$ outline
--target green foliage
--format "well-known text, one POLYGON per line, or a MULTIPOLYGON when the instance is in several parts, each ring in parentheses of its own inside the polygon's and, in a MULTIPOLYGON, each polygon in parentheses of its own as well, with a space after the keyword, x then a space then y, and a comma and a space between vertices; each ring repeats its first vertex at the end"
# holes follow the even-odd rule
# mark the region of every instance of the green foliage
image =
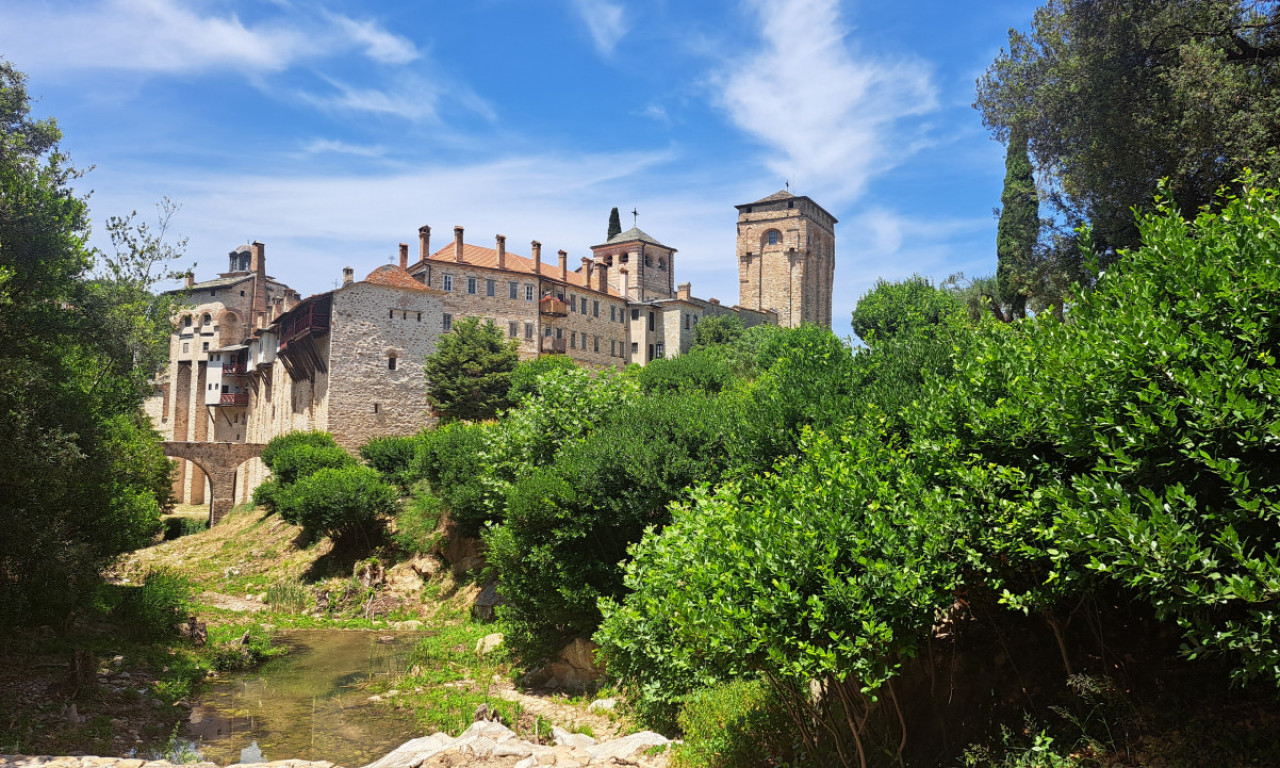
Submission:
MULTIPOLYGON (((1265 173, 1271 182, 1279 178, 1280 156, 1274 152, 1280 128, 1274 82, 1280 63, 1280 39, 1271 4, 1240 0, 1205 0, 1193 3, 1098 3, 1087 0, 1047 0, 1036 12, 1028 31, 1010 30, 1009 43, 979 80, 975 106, 998 139, 1023 132, 1050 194, 1047 199, 1069 229, 1086 221, 1095 227, 1095 243, 1104 250, 1136 246, 1140 241, 1130 210, 1149 210, 1159 179, 1168 178, 1183 215, 1189 218, 1248 167, 1265 173)), ((1074 257, 1074 243, 1064 238, 1060 256, 1074 257)))
POLYGON ((1027 151, 1027 137, 1022 131, 1014 131, 1010 137, 1006 159, 1006 174, 1001 199, 1001 208, 997 236, 997 279, 1000 299, 1009 309, 1009 320, 1025 317, 1027 301, 1035 290, 1036 248, 1040 233, 1039 204, 1032 168, 1027 151))
MULTIPOLYGON (((1093 618, 1126 627, 1138 610, 1182 634, 1188 658, 1212 655, 1228 662, 1237 681, 1280 681, 1280 653, 1274 630, 1280 616, 1280 537, 1273 518, 1280 507, 1280 377, 1276 323, 1280 310, 1280 199, 1245 182, 1243 193, 1188 222, 1166 201, 1138 221, 1144 245, 1100 277, 1094 292, 1075 296, 1069 324, 1044 315, 1022 323, 952 327, 943 337, 913 334, 834 366, 855 383, 847 404, 791 410, 808 421, 798 456, 780 461, 773 474, 724 482, 677 505, 671 523, 633 548, 624 598, 602 601, 604 621, 597 635, 611 667, 657 711, 672 711, 681 692, 744 676, 763 675, 787 707, 807 748, 849 765, 878 738, 897 747, 894 721, 850 731, 846 718, 872 717, 900 668, 929 637, 936 613, 963 593, 974 611, 1016 611, 1061 629, 1092 594, 1107 594, 1114 613, 1093 618), (810 696, 810 680, 823 688, 820 702, 810 696), (913 354, 929 363, 911 374, 913 354)), ((782 375, 790 388, 823 376, 815 337, 781 354, 753 391, 782 375)), ((1067 668, 1076 652, 1065 638, 1059 651, 1067 668)), ((796 402, 811 407, 824 393, 813 389, 796 402)), ((1056 754, 1042 740, 1027 754, 1056 754)))
POLYGON ((324 468, 338 468, 355 465, 355 460, 338 446, 330 434, 321 432, 290 432, 272 439, 263 449, 262 460, 282 486, 287 486, 324 468))
POLYGON ((715 394, 730 386, 736 379, 732 361, 718 350, 703 348, 692 350, 688 354, 653 361, 639 370, 635 375, 642 392, 647 395, 670 395, 700 392, 708 394, 715 394))
POLYGON ((402 506, 395 519, 395 529, 392 538, 398 548, 404 552, 412 554, 427 554, 438 541, 440 524, 443 516, 443 501, 428 488, 417 486, 408 502, 402 506))
POLYGON ((695 691, 682 699, 678 719, 678 727, 683 736, 683 742, 677 745, 672 764, 678 768, 761 768, 782 764, 781 756, 790 749, 792 740, 789 724, 770 688, 757 680, 741 680, 695 691))
POLYGON ((869 346, 900 335, 951 322, 962 312, 961 302, 950 292, 934 286, 927 278, 915 275, 901 282, 877 281, 875 287, 858 301, 852 315, 853 331, 869 346))
POLYGON ((11 628, 25 621, 60 621, 92 592, 103 566, 113 557, 150 539, 159 529, 159 512, 170 503, 167 479, 170 464, 159 454, 158 437, 138 414, 151 371, 137 368, 148 359, 134 354, 157 347, 168 334, 164 324, 130 325, 136 299, 152 290, 148 276, 127 273, 111 284, 93 278, 94 254, 86 245, 89 216, 84 200, 75 196, 72 185, 80 175, 56 148, 61 135, 52 119, 31 120, 24 75, 0 60, 0 437, 8 451, 0 472, 0 627, 11 628), (139 331, 125 338, 120 331, 126 325, 139 331))
POLYGON ((380 518, 393 516, 396 512, 398 495, 394 487, 384 481, 375 469, 362 466, 345 466, 340 468, 322 468, 286 487, 277 498, 278 511, 285 520, 302 525, 306 530, 336 538, 347 533, 363 530, 380 518))
POLYGON ((725 344, 731 344, 741 338, 744 332, 744 328, 740 319, 736 314, 726 314, 702 318, 694 328, 692 349, 725 344))
POLYGON ((367 464, 377 470, 387 481, 396 485, 403 491, 407 491, 414 478, 414 466, 419 443, 419 438, 410 436, 391 436, 372 439, 360 447, 359 452, 367 464))
POLYGON ((608 230, 606 242, 622 232, 618 207, 614 206, 611 210, 609 219, 608 230))
POLYGON ((428 397, 435 411, 445 420, 480 420, 493 418, 500 410, 509 407, 510 376, 518 360, 518 340, 510 339, 488 319, 482 325, 480 318, 470 317, 455 322, 451 331, 438 339, 436 351, 425 359, 424 369, 428 384, 428 397))
POLYGON ((509 398, 513 404, 518 404, 530 396, 541 393, 540 378, 545 374, 570 370, 578 366, 571 357, 563 355, 546 355, 519 362, 511 372, 509 398))
POLYGON ((192 605, 192 588, 189 582, 174 572, 157 568, 146 573, 141 584, 135 587, 128 587, 112 613, 130 634, 140 639, 153 639, 175 636, 179 625, 186 620, 192 605))
POLYGON ((487 442, 486 435, 494 429, 487 425, 462 422, 451 422, 421 433, 415 458, 415 476, 425 479, 433 493, 440 498, 452 521, 467 535, 476 535, 490 519, 494 519, 494 511, 488 503, 482 474, 478 469, 487 442))

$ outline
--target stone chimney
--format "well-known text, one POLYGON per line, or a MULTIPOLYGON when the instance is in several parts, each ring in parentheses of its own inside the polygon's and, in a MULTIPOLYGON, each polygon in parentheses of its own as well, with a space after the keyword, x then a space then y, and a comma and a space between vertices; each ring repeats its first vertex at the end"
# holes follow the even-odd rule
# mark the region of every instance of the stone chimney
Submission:
POLYGON ((559 260, 560 278, 563 281, 567 282, 568 269, 567 264, 567 252, 564 250, 559 250, 558 253, 559 260))
POLYGON ((420 251, 420 260, 425 261, 430 254, 430 238, 431 230, 430 226, 425 225, 418 228, 420 251))
POLYGON ((541 249, 541 243, 535 240, 531 242, 531 258, 533 262, 534 273, 540 276, 542 272, 541 249))
POLYGON ((721 304, 720 300, 716 298, 709 298, 708 301, 710 304, 718 306, 721 304))
POLYGON ((506 237, 500 234, 496 236, 497 264, 497 269, 506 269, 506 237))
POLYGON ((591 289, 593 285, 592 281, 594 265, 593 261, 589 257, 584 257, 581 259, 582 265, 581 269, 584 287, 591 289))
POLYGON ((595 289, 602 293, 608 293, 608 265, 603 262, 599 262, 595 267, 594 275, 596 280, 595 289))
POLYGON ((187 272, 184 277, 185 277, 184 283, 186 288, 190 288, 195 284, 195 280, 193 272, 187 272))
POLYGON ((625 266, 619 269, 619 283, 621 296, 625 299, 629 299, 629 287, 628 283, 629 279, 629 271, 625 266))
POLYGON ((463 253, 464 245, 463 241, 464 233, 464 228, 461 226, 455 226, 454 231, 454 260, 459 263, 463 261, 463 253))
POLYGON ((691 298, 691 284, 687 282, 677 285, 677 299, 688 300, 691 298))
POLYGON ((344 287, 352 284, 353 282, 354 271, 352 267, 343 267, 343 275, 342 284, 344 287))
POLYGON ((406 243, 399 243, 399 261, 401 269, 407 270, 408 264, 409 245, 406 243))
POLYGON ((265 273, 265 246, 262 242, 254 241, 251 246, 250 272, 257 274, 261 272, 265 273))
POLYGON ((253 274, 253 284, 251 302, 251 315, 256 323, 257 318, 266 316, 268 309, 267 304, 265 258, 265 245, 259 241, 254 241, 251 245, 251 260, 250 267, 253 274))

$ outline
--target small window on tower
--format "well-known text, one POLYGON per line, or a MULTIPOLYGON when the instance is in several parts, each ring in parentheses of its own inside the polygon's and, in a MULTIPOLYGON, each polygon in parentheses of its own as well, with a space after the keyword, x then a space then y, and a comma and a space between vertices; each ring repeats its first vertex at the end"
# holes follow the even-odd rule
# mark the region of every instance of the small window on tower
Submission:
POLYGON ((394 371, 397 369, 397 359, 394 355, 388 358, 387 366, 389 370, 394 371))
POLYGON ((780 233, 776 230, 770 230, 768 233, 768 245, 777 245, 779 242, 779 237, 780 233))

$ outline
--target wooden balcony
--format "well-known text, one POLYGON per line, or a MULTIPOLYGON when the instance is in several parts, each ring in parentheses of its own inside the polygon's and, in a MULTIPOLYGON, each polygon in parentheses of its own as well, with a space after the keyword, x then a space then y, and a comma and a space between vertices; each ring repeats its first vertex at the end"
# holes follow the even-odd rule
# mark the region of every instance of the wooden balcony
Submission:
POLYGON ((566 351, 566 339, 560 338, 542 337, 540 351, 544 354, 564 354, 566 351))
POLYGON ((236 362, 224 363, 222 367, 222 371, 224 375, 245 375, 247 371, 247 367, 245 362, 241 360, 236 362))
POLYGON ((542 299, 540 303, 540 311, 543 315, 560 317, 567 316, 568 312, 568 307, 565 302, 555 298, 549 297, 542 299))
POLYGON ((220 395, 219 406, 247 406, 249 399, 249 393, 224 393, 220 395))

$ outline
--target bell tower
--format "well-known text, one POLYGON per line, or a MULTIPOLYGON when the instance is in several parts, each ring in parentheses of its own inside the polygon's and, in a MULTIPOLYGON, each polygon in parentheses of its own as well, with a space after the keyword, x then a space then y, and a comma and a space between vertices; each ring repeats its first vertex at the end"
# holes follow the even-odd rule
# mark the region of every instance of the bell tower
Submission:
POLYGON ((781 327, 798 327, 806 322, 831 327, 832 295, 835 260, 835 217, 806 196, 796 196, 785 189, 752 203, 738 205, 737 246, 740 286, 739 306, 750 309, 776 312, 781 327))

